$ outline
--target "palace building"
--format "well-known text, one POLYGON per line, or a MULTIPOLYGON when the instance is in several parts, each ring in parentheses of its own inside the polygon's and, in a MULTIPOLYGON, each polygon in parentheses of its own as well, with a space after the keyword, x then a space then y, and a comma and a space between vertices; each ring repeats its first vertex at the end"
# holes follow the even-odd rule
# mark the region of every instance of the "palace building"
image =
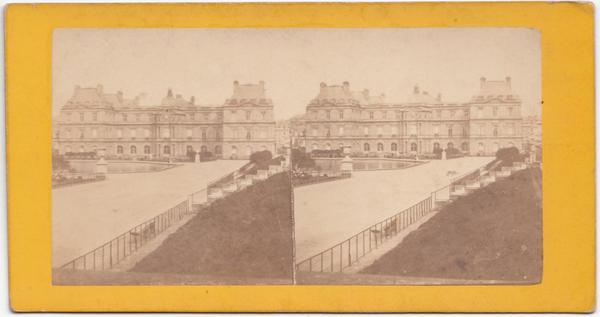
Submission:
POLYGON ((455 148, 467 155, 494 155, 499 148, 517 146, 520 150, 522 146, 521 125, 521 99, 511 91, 511 77, 506 77, 505 80, 491 81, 481 77, 479 90, 466 102, 445 102, 439 94, 434 96, 416 86, 405 102, 385 102, 385 95, 372 96, 368 90, 352 91, 348 82, 338 85, 329 85, 321 83, 319 93, 306 107, 306 112, 302 118, 294 120, 292 126, 292 134, 300 146, 304 146, 309 151, 338 149, 343 148, 351 153, 363 155, 415 155, 433 153, 436 148, 441 149, 455 148))
POLYGON ((53 148, 60 153, 75 152, 90 152, 104 149, 107 156, 113 158, 141 158, 150 159, 188 156, 190 152, 211 152, 218 157, 227 159, 248 158, 252 152, 268 150, 275 154, 275 122, 273 116, 273 102, 266 96, 265 85, 262 81, 257 84, 242 84, 234 81, 232 96, 221 105, 197 105, 194 97, 185 100, 181 95, 174 95, 170 88, 158 106, 140 106, 138 97, 130 99, 125 98, 122 92, 106 93, 101 85, 94 87, 75 87, 73 95, 62 108, 53 125, 53 148))

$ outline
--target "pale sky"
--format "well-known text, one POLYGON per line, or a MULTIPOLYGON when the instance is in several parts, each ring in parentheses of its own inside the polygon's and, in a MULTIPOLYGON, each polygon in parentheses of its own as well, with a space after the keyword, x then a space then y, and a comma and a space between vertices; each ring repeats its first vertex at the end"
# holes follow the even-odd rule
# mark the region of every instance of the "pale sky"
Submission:
POLYGON ((510 28, 438 28, 404 29, 391 28, 386 29, 59 29, 54 32, 53 61, 53 114, 55 115, 72 94, 75 84, 85 87, 103 84, 105 92, 123 91, 126 99, 145 92, 144 104, 158 104, 169 88, 187 99, 193 94, 197 104, 221 105, 232 93, 232 82, 237 79, 241 83, 255 83, 264 79, 268 96, 273 100, 276 120, 284 119, 303 113, 308 102, 318 94, 320 81, 335 85, 349 80, 352 90, 370 89, 371 94, 385 93, 387 102, 403 102, 416 84, 431 94, 441 93, 443 101, 466 102, 478 91, 480 76, 491 80, 501 80, 511 75, 513 92, 521 97, 523 104, 523 115, 541 114, 541 69, 540 34, 537 30, 510 28))

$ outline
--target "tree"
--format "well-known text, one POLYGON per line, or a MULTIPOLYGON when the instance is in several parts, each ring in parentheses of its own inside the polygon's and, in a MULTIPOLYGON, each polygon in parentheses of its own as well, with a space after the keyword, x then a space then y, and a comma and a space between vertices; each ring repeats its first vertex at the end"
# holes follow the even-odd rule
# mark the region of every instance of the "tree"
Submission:
POLYGON ((513 146, 514 147, 503 148, 499 149, 496 153, 496 158, 504 163, 504 165, 512 165, 514 161, 515 162, 522 162, 524 158, 519 152, 518 148, 513 146))
POLYGON ((292 155, 291 160, 294 168, 314 168, 315 166, 315 161, 306 152, 300 149, 292 149, 292 155))

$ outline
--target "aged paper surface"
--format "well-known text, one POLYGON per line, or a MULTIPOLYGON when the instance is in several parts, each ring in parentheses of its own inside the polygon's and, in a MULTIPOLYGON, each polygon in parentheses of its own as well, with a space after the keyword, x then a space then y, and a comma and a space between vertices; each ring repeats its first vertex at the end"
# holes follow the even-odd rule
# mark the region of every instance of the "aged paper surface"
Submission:
MULTIPOLYGON (((422 292, 439 293, 443 284, 468 292, 464 285, 479 284, 490 292, 501 292, 495 285, 541 293, 554 285, 556 259, 548 251, 555 212, 548 211, 547 178, 554 173, 555 152, 542 147, 558 135, 542 130, 542 125, 557 124, 552 92, 542 96, 542 86, 558 84, 544 69, 543 25, 527 28, 512 24, 462 28, 403 25, 385 28, 341 23, 335 30, 317 26, 305 30, 275 23, 259 28, 241 18, 235 28, 182 24, 180 29, 158 24, 149 29, 104 27, 83 30, 75 23, 52 30, 47 69, 53 82, 46 99, 48 152, 53 154, 36 158, 52 169, 46 221, 48 240, 50 275, 43 275, 52 292, 86 292, 88 286, 148 285, 160 293, 161 285, 195 285, 199 291, 209 285, 251 285, 257 300, 239 306, 239 310, 304 310, 353 311, 353 305, 333 308, 324 302, 300 303, 308 285, 397 285, 385 290, 390 300, 402 293, 406 301, 422 292), (267 285, 282 287, 279 294, 270 293, 267 285), (408 285, 430 285, 418 291, 408 285)), ((214 287, 202 306, 187 306, 185 297, 168 297, 153 304, 134 300, 99 310, 161 310, 165 302, 175 303, 170 310, 223 310, 226 299, 244 295, 244 290, 214 287)), ((412 306, 401 303, 372 307, 368 311, 430 310, 411 300, 412 306)), ((21 258, 11 254, 13 276, 26 268, 13 265, 21 258)), ((456 302, 449 310, 468 310, 476 307, 456 302)), ((579 306, 554 306, 559 310, 582 310, 586 296, 579 306)), ((587 107, 582 106, 560 116, 564 120, 587 107)), ((513 310, 528 310, 520 301, 512 300, 513 310)), ((586 238, 588 230, 560 237, 586 238)), ((589 81, 586 73, 577 73, 583 88, 589 81)), ((394 6, 366 6, 390 12, 394 6)), ((59 299, 43 307, 64 307, 59 299)), ((572 101, 583 102, 588 95, 581 94, 572 101)), ((373 292, 352 295, 370 299, 373 292)), ((77 310, 87 308, 83 295, 77 310)), ((326 292, 313 286, 314 295, 326 292)), ((583 133, 588 122, 579 120, 583 133)))

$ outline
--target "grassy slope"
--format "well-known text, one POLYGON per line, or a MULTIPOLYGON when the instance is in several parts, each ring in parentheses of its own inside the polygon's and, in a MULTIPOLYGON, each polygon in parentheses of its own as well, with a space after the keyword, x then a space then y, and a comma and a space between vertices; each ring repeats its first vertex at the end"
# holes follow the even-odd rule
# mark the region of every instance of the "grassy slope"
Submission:
POLYGON ((140 272, 195 274, 275 278, 292 278, 292 252, 293 248, 292 235, 291 190, 288 174, 280 173, 263 182, 254 185, 242 191, 234 193, 224 199, 218 200, 165 240, 163 244, 137 264, 131 271, 140 272))
POLYGON ((515 173, 507 179, 501 180, 471 194, 460 198, 445 208, 416 231, 408 235, 401 244, 387 253, 370 266, 364 269, 362 273, 419 277, 427 277, 500 280, 540 281, 542 272, 542 223, 541 172, 538 168, 515 173))

